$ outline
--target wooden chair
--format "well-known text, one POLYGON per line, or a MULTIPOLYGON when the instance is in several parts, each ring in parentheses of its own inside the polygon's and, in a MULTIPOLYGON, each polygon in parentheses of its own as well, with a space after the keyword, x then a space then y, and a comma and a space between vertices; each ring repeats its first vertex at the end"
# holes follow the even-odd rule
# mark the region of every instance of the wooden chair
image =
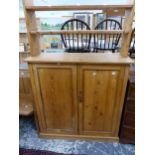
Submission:
MULTIPOLYGON (((81 53, 86 52, 90 52, 90 48, 91 34, 62 34, 61 37, 63 44, 66 49, 66 52, 77 52, 81 53)), ((90 28, 85 22, 78 19, 72 19, 67 21, 62 25, 61 30, 90 30, 90 28)))
MULTIPOLYGON (((94 52, 99 52, 101 50, 102 52, 106 50, 110 50, 114 53, 117 48, 121 35, 122 34, 103 34, 105 35, 99 34, 95 34, 94 37, 94 52)), ((98 24, 95 28, 95 30, 121 30, 122 28, 121 24, 117 21, 113 19, 106 19, 104 20, 98 24)))
POLYGON ((130 43, 129 51, 129 55, 131 58, 135 58, 135 27, 132 31, 130 43))

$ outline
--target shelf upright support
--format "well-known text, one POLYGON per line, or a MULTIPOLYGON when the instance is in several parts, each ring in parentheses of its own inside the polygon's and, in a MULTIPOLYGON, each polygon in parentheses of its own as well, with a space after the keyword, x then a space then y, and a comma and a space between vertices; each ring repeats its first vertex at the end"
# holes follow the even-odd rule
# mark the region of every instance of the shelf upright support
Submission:
POLYGON ((128 52, 130 44, 131 35, 132 31, 132 25, 135 12, 135 7, 134 4, 131 10, 126 10, 125 12, 125 16, 126 18, 124 23, 123 28, 124 31, 122 35, 122 39, 120 53, 121 56, 126 57, 128 56, 128 52))
POLYGON ((32 34, 29 32, 33 31, 37 31, 37 21, 35 13, 35 11, 27 10, 26 7, 29 6, 33 6, 33 0, 23 0, 24 13, 25 13, 26 24, 28 37, 29 42, 30 46, 30 52, 31 56, 35 56, 39 55, 41 51, 40 44, 40 35, 38 34, 32 34))

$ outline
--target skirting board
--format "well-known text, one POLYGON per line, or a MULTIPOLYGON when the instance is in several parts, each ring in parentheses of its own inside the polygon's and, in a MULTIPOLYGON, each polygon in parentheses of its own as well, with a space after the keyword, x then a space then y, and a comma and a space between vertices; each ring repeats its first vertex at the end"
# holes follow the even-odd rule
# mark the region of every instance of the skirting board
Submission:
POLYGON ((64 139, 71 139, 76 140, 74 139, 79 140, 93 140, 98 141, 113 142, 119 142, 119 137, 106 137, 96 136, 82 135, 74 135, 60 134, 43 133, 39 133, 39 136, 42 138, 49 138, 64 139))

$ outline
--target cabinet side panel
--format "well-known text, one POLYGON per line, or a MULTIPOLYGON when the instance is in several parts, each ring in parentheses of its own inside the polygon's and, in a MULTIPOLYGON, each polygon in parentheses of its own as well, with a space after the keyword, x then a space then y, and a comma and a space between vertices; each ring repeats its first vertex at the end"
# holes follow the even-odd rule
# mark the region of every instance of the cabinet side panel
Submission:
POLYGON ((121 72, 119 80, 119 84, 117 96, 117 104, 118 102, 114 115, 117 117, 114 117, 114 122, 113 127, 114 135, 118 135, 119 130, 120 126, 120 124, 122 113, 123 106, 124 102, 125 94, 127 83, 127 82, 129 75, 129 66, 121 66, 121 72))

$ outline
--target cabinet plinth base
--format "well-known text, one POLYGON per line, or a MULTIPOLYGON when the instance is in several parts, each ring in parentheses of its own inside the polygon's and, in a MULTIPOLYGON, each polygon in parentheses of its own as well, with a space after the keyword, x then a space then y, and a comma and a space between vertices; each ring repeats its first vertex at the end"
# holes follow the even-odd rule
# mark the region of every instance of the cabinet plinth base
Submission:
POLYGON ((107 137, 103 136, 105 137, 100 136, 96 136, 82 135, 74 135, 62 134, 58 134, 44 133, 39 133, 39 136, 42 138, 49 138, 64 139, 79 140, 93 140, 98 141, 113 142, 119 142, 119 137, 107 137))

